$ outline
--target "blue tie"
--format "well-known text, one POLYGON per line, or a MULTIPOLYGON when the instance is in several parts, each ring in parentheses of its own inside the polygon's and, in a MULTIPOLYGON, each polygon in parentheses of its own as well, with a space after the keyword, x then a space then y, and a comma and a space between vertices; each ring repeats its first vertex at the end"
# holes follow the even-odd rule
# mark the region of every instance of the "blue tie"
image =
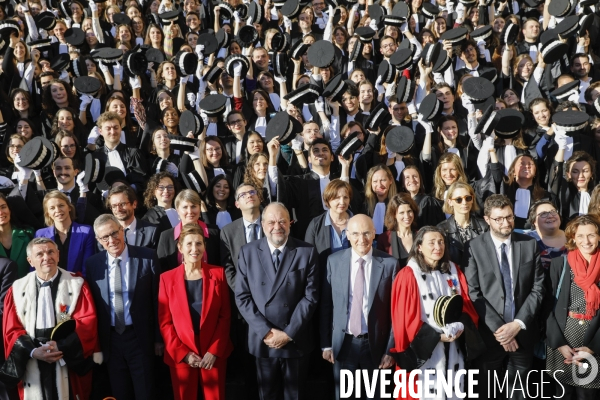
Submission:
POLYGON ((505 322, 513 322, 513 302, 512 285, 510 271, 510 266, 506 252, 506 245, 504 242, 501 246, 501 272, 503 280, 505 292, 504 307, 504 318, 505 322))
POLYGON ((279 249, 275 249, 273 252, 273 262, 275 269, 276 273, 280 265, 280 260, 279 255, 280 257, 281 252, 279 249))

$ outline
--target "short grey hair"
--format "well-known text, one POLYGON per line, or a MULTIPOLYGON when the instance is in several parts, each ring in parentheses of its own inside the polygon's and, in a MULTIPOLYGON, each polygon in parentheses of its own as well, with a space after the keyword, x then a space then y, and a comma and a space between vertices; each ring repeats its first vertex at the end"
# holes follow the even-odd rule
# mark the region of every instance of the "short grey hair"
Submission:
POLYGON ((269 208, 273 207, 274 206, 279 206, 284 209, 288 217, 288 220, 291 220, 291 217, 289 211, 285 205, 281 202, 271 202, 264 208, 261 217, 261 221, 263 221, 265 220, 265 216, 269 208))
POLYGON ((112 214, 103 214, 96 218, 94 222, 93 228, 96 235, 97 237, 98 231, 103 225, 104 225, 111 221, 115 223, 119 226, 120 226, 120 224, 117 218, 112 214))
POLYGON ((31 240, 28 244, 26 248, 26 253, 27 257, 31 257, 34 245, 41 245, 50 243, 54 245, 57 249, 58 248, 56 243, 51 239, 44 237, 39 237, 31 240))

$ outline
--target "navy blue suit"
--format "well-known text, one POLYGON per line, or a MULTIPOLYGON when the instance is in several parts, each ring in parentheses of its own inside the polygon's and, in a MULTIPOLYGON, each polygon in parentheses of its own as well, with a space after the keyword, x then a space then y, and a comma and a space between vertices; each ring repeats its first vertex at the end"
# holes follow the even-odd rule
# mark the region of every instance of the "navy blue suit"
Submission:
MULTIPOLYGON (((68 257, 68 265, 61 267, 66 269, 71 272, 81 272, 83 276, 87 275, 84 266, 84 261, 96 253, 95 245, 96 241, 94 232, 91 226, 79 224, 75 222, 72 222, 71 227, 71 234, 69 242, 68 257)), ((35 234, 35 238, 42 237, 48 238, 56 242, 54 225, 45 228, 37 230, 35 234)))
POLYGON ((258 381, 262 399, 286 399, 296 398, 305 388, 306 361, 312 347, 311 320, 317 306, 319 290, 318 254, 312 245, 290 237, 287 242, 280 256, 280 266, 276 272, 267 239, 263 238, 242 246, 238 259, 238 269, 235 281, 236 303, 241 314, 249 324, 248 343, 249 352, 257 358, 258 381), (274 349, 267 346, 262 340, 272 328, 284 331, 293 340, 280 349, 274 349))
POLYGON ((153 399, 153 377, 154 343, 162 342, 158 328, 157 317, 157 310, 159 279, 158 261, 155 250, 128 245, 130 269, 129 296, 130 304, 129 311, 133 323, 122 335, 118 335, 111 326, 111 314, 108 254, 103 251, 87 259, 86 264, 87 278, 97 309, 99 341, 104 358, 108 365, 112 391, 115 398, 139 399, 153 399))

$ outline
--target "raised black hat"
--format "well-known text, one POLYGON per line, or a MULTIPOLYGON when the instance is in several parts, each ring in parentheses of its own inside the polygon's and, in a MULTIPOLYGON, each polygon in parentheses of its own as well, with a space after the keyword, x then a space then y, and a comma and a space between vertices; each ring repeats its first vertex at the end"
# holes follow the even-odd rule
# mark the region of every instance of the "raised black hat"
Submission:
POLYGON ((92 57, 94 60, 101 61, 106 65, 116 64, 118 62, 123 58, 123 51, 119 49, 113 48, 105 47, 97 50, 92 53, 92 57))
POLYGON ((594 14, 589 14, 585 15, 582 15, 579 21, 579 25, 578 34, 580 37, 584 36, 586 31, 590 28, 591 25, 594 20, 594 14))
POLYGON ((363 144, 358 137, 359 132, 356 131, 349 134, 340 144, 338 148, 335 153, 336 156, 341 156, 348 161, 354 154, 363 144))
POLYGON ((110 166, 105 166, 104 169, 103 179, 96 183, 98 189, 103 190, 101 191, 108 190, 111 188, 113 184, 119 181, 126 181, 126 177, 122 170, 116 167, 110 166))
POLYGON ((424 2, 422 6, 422 10, 421 10, 424 16, 429 19, 434 19, 440 12, 440 8, 436 5, 429 2, 424 2))
POLYGON ((403 26, 401 25, 406 21, 404 18, 391 14, 393 15, 386 15, 383 17, 383 21, 384 25, 394 26, 399 27, 403 26))
POLYGON ((303 104, 307 104, 314 103, 318 98, 321 94, 321 90, 318 86, 311 84, 306 84, 288 93, 284 98, 297 107, 302 107, 303 104))
POLYGON ((148 62, 153 62, 156 66, 165 60, 163 52, 157 49, 151 48, 144 53, 148 62))
POLYGON ((20 158, 19 166, 35 170, 39 170, 48 166, 54 161, 57 155, 54 147, 50 141, 43 137, 34 137, 24 145, 19 154, 20 158))
POLYGON ((76 47, 82 45, 85 40, 85 32, 79 28, 70 28, 66 30, 64 34, 64 38, 67 43, 76 47))
POLYGON ((406 49, 410 49, 412 52, 413 57, 415 56, 416 52, 416 45, 414 44, 409 40, 404 40, 398 45, 398 49, 396 50, 406 49))
POLYGON ((361 54, 362 54, 364 43, 360 40, 354 40, 354 45, 349 55, 349 61, 356 61, 361 54))
POLYGON ((325 40, 321 40, 312 44, 308 50, 308 59, 311 65, 320 68, 325 68, 330 66, 333 62, 335 58, 335 50, 334 45, 330 42, 325 40))
POLYGON ((512 45, 516 42, 519 32, 519 28, 518 25, 511 23, 509 23, 504 26, 500 36, 500 40, 501 44, 505 44, 512 45))
POLYGON ((440 327, 444 327, 448 324, 457 322, 460 320, 463 310, 463 299, 461 295, 455 294, 457 295, 447 296, 443 295, 439 297, 436 300, 434 304, 433 313, 434 322, 440 327))
POLYGON ((442 114, 443 110, 443 102, 437 98, 436 93, 431 93, 426 96, 421 103, 418 111, 422 116, 424 121, 433 121, 442 114))
POLYGON ((404 18, 402 19, 407 20, 410 15, 410 9, 407 3, 402 1, 400 1, 393 7, 392 12, 392 14, 399 17, 404 18))
POLYGON ((183 77, 195 74, 199 62, 197 54, 190 53, 185 51, 179 51, 174 58, 173 61, 177 69, 179 74, 183 77))
POLYGON ((239 30, 238 35, 238 41, 242 47, 249 47, 257 43, 259 39, 259 33, 253 25, 246 25, 239 30))
POLYGON ((428 43, 424 48, 422 54, 421 52, 421 57, 425 66, 431 65, 439 57, 440 53, 443 49, 442 43, 438 42, 436 43, 428 43))
POLYGON ((300 12, 300 2, 297 0, 286 0, 281 10, 282 15, 283 15, 291 19, 295 18, 300 12))
POLYGON ((555 113, 552 117, 552 122, 567 132, 575 132, 585 128, 587 125, 589 120, 589 116, 585 112, 568 110, 555 113))
POLYGON ((87 76, 88 72, 87 71, 87 67, 84 60, 80 57, 78 57, 78 58, 70 60, 69 66, 67 68, 68 71, 72 73, 72 75, 76 77, 87 76))
POLYGON ((487 79, 480 77, 472 77, 463 81, 463 93, 469 97, 472 101, 477 102, 481 102, 494 95, 495 90, 495 86, 487 79))
POLYGON ((70 64, 70 58, 69 54, 65 53, 57 55, 57 56, 51 60, 50 64, 51 70, 59 72, 68 68, 70 64))
POLYGON ((433 72, 438 73, 442 73, 446 71, 452 64, 452 59, 448 56, 446 51, 440 51, 437 57, 432 60, 433 64, 433 72))
POLYGON ((389 63, 396 67, 397 69, 402 70, 407 68, 412 65, 413 59, 413 52, 409 49, 399 49, 389 57, 389 63))
POLYGON ((579 95, 579 90, 580 82, 579 80, 575 80, 568 83, 551 92, 550 95, 556 98, 559 102, 566 101, 571 95, 575 93, 579 95))
POLYGON ((229 4, 225 2, 220 2, 217 4, 220 8, 220 19, 223 20, 230 20, 233 18, 233 14, 235 11, 233 7, 229 4))
POLYGON ((83 179, 83 183, 86 184, 95 183, 100 181, 104 178, 105 162, 101 161, 91 153, 87 153, 85 157, 84 167, 85 175, 83 179))
POLYGON ((207 81, 212 84, 213 83, 217 81, 223 71, 224 70, 215 63, 205 74, 202 78, 203 80, 207 81))
POLYGON ((264 12, 262 7, 259 3, 252 1, 254 2, 251 2, 249 7, 248 16, 252 18, 253 23, 262 24, 262 23, 264 19, 264 12))
POLYGON ((579 17, 576 15, 573 15, 566 17, 559 23, 558 23, 554 29, 558 35, 562 39, 566 39, 570 37, 574 36, 578 33, 579 23, 579 17))
POLYGON ((563 43, 557 38, 559 37, 553 38, 550 35, 548 38, 542 45, 541 51, 543 59, 546 64, 551 64, 561 59, 563 55, 567 54, 569 47, 567 43, 563 43))
POLYGON ((487 136, 491 135, 497 124, 498 120, 496 117, 495 104, 494 104, 487 107, 484 112, 483 115, 479 121, 475 131, 487 136))
POLYGON ((36 25, 39 29, 48 30, 52 30, 56 24, 56 17, 53 13, 49 11, 44 11, 46 12, 42 12, 35 17, 34 18, 35 23, 36 21, 36 25))
POLYGON ((387 61, 383 60, 379 65, 378 72, 377 71, 378 76, 382 78, 381 84, 382 83, 390 83, 394 81, 396 77, 396 67, 392 64, 387 61))
POLYGON ((273 71, 275 75, 280 76, 286 76, 288 68, 289 62, 289 58, 287 54, 283 53, 276 53, 272 55, 272 61, 273 71))
MULTIPOLYGON (((34 49, 38 49, 39 51, 43 51, 46 49, 50 48, 50 46, 52 41, 49 37, 48 39, 41 39, 33 41, 27 42, 27 46, 32 50, 34 49)), ((3 47, 3 45, 0 46, 1 47, 3 47)))
POLYGON ((114 14, 113 15, 113 22, 118 25, 129 25, 131 24, 131 20, 126 14, 120 13, 116 13, 114 14))
POLYGON ((323 97, 329 99, 333 102, 341 100, 343 93, 347 90, 348 86, 347 82, 343 79, 343 74, 338 74, 329 81, 324 89, 323 93, 323 97))
POLYGON ((83 94, 88 94, 93 96, 99 92, 101 88, 101 84, 100 80, 95 77, 91 76, 81 76, 74 79, 74 86, 78 93, 83 94))
POLYGON ((520 112, 516 110, 512 109, 501 109, 496 112, 496 117, 498 121, 496 125, 495 132, 497 136, 504 138, 513 138, 518 135, 524 125, 525 121, 524 115, 520 112))
POLYGON ((199 108, 204 111, 207 116, 212 117, 217 117, 223 114, 226 109, 227 97, 221 94, 210 94, 200 101, 199 108))
POLYGON ((569 14, 571 10, 571 4, 569 0, 551 0, 548 6, 548 13, 553 16, 558 17, 563 17, 569 14))
POLYGON ((225 63, 225 69, 231 77, 234 77, 234 68, 235 62, 241 62, 242 66, 241 76, 242 78, 246 76, 248 71, 250 67, 250 63, 246 57, 241 55, 231 54, 226 58, 225 63))
POLYGON ((290 47, 291 39, 288 33, 284 32, 276 32, 273 36, 271 40, 271 49, 275 52, 286 52, 290 47))
POLYGON ((359 38, 360 41, 364 43, 371 43, 376 33, 377 32, 369 27, 358 27, 360 28, 356 28, 355 33, 359 38))
POLYGON ((482 27, 471 32, 470 37, 477 42, 480 40, 486 40, 490 37, 491 37, 493 33, 493 29, 491 25, 487 25, 482 27))
POLYGON ((194 191, 200 193, 204 191, 206 187, 199 173, 194 169, 192 171, 186 174, 182 174, 182 179, 185 187, 194 191))
POLYGON ((204 33, 199 36, 197 40, 197 44, 201 44, 205 46, 203 52, 204 55, 210 55, 216 52, 219 48, 218 42, 214 33, 204 33))
POLYGON ((376 21, 378 25, 383 19, 383 18, 387 13, 385 8, 379 4, 377 3, 378 4, 373 4, 368 6, 368 15, 372 18, 370 19, 376 21))
POLYGON ((169 11, 162 13, 159 14, 159 18, 161 19, 164 24, 169 24, 169 23, 177 21, 178 18, 180 13, 179 10, 172 10, 174 11, 169 11))
POLYGON ((6 19, 1 21, 0 22, 0 33, 7 41, 9 37, 10 39, 11 34, 14 33, 18 35, 20 31, 19 28, 19 24, 15 21, 11 19, 6 19))
POLYGON ((409 127, 403 126, 396 126, 387 132, 385 139, 385 145, 387 150, 401 155, 407 154, 412 148, 414 144, 414 139, 415 135, 413 131, 409 127))
POLYGON ((299 60, 306 52, 310 46, 309 44, 304 44, 301 40, 297 40, 291 47, 290 52, 290 57, 293 59, 299 60))
POLYGON ((134 49, 126 53, 124 57, 123 63, 124 71, 131 77, 135 76, 139 76, 144 75, 148 68, 148 61, 143 51, 136 47, 134 49))
MULTIPOLYGON (((189 138, 186 136, 177 135, 173 135, 169 134, 168 138, 170 142, 170 150, 178 150, 181 152, 193 152, 198 142, 198 138, 189 138)), ((193 129, 189 129, 188 131, 180 131, 186 134, 191 130, 193 131, 193 129)), ((180 122, 180 128, 181 126, 181 120, 180 122)), ((190 112, 189 110, 185 112, 190 112)))
POLYGON ((380 127, 381 127, 392 119, 387 107, 383 101, 377 105, 371 112, 364 121, 364 125, 365 129, 372 131, 376 131, 380 127))
POLYGON ((293 122, 294 118, 290 116, 287 112, 279 112, 272 118, 268 122, 265 132, 265 138, 267 142, 271 141, 274 137, 279 137, 278 142, 283 145, 290 142, 302 131, 301 124, 300 128, 293 122))
POLYGON ((459 27, 452 29, 448 30, 441 35, 440 40, 444 41, 445 40, 449 41, 453 45, 451 46, 456 46, 460 45, 463 41, 467 39, 468 32, 467 28, 459 27))
POLYGON ((600 117, 600 96, 596 98, 596 99, 593 103, 593 109, 596 117, 600 117))
POLYGON ((396 89, 396 98, 398 103, 408 103, 412 100, 416 86, 416 82, 413 80, 409 80, 406 76, 402 75, 399 80, 396 89))

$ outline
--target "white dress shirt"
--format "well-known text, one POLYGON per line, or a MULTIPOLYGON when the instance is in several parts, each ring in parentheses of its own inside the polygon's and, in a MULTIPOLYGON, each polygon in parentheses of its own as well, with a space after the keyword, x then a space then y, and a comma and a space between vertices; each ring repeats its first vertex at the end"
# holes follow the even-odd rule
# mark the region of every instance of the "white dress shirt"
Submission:
POLYGON ((246 243, 250 243, 251 234, 250 229, 250 224, 256 224, 256 228, 255 226, 256 231, 257 239, 261 239, 261 232, 260 228, 261 220, 260 216, 254 221, 250 222, 242 218, 245 230, 246 243))
POLYGON ((351 255, 350 283, 348 301, 348 310, 347 327, 346 332, 353 335, 358 335, 368 333, 367 321, 368 319, 368 305, 370 281, 372 265, 372 247, 367 254, 361 257, 352 248, 351 255), (350 326, 350 317, 352 305, 354 285, 359 268, 358 259, 361 258, 364 260, 364 285, 362 309, 363 314, 361 322, 362 332, 351 332, 349 328, 350 326))
MULTIPOLYGON (((120 264, 122 279, 122 292, 124 312, 125 322, 126 326, 133 324, 130 312, 129 282, 130 266, 130 262, 127 245, 124 250, 118 258, 121 260, 120 264)), ((111 308, 111 326, 115 326, 115 295, 113 283, 115 279, 115 272, 114 257, 107 253, 109 273, 109 297, 111 308)))
POLYGON ((121 170, 124 174, 125 175, 127 175, 127 173, 124 165, 119 153, 116 148, 112 150, 109 150, 107 153, 108 157, 108 161, 107 165, 110 166, 115 167, 121 170))
POLYGON ((321 175, 313 171, 313 172, 319 176, 320 190, 323 207, 324 211, 329 209, 327 206, 323 197, 323 192, 324 194, 325 189, 330 182, 330 174, 325 175, 321 175))
MULTIPOLYGON (((40 287, 37 300, 36 327, 38 329, 45 329, 54 327, 56 324, 56 319, 50 286, 43 287, 40 287)), ((52 282, 58 277, 58 269, 54 276, 46 282, 52 282)), ((45 282, 37 276, 36 277, 40 284, 44 284, 45 282)))
POLYGON ((132 222, 129 226, 125 227, 127 243, 131 245, 135 245, 136 234, 137 220, 134 216, 134 218, 132 222))

